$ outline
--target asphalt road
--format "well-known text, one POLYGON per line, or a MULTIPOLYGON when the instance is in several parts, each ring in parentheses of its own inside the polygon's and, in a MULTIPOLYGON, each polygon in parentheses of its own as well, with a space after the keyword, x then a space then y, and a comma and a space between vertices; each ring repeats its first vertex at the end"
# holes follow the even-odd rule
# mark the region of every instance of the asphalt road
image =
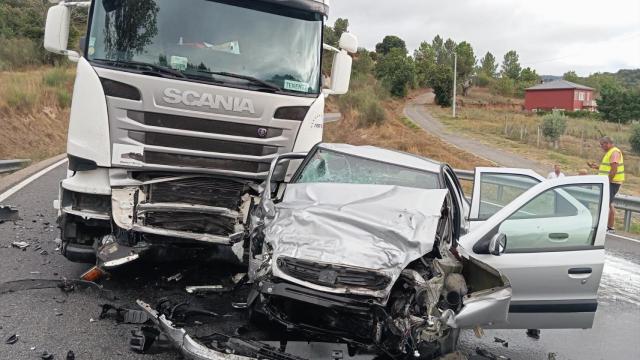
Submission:
MULTIPOLYGON (((25 282, 24 279, 76 279, 90 266, 68 262, 55 251, 58 234, 52 202, 57 198, 57 184, 65 175, 65 164, 48 173, 8 198, 2 203, 17 206, 23 221, 0 223, 0 359, 37 359, 43 350, 56 355, 55 359, 64 359, 69 350, 73 351, 77 359, 175 359, 180 357, 171 350, 149 355, 139 355, 128 349, 128 336, 135 325, 121 325, 110 319, 98 320, 102 304, 107 303, 132 307, 137 298, 152 302, 161 297, 183 297, 186 279, 179 283, 168 283, 165 278, 177 269, 159 265, 122 271, 102 283, 118 299, 110 300, 98 291, 79 288, 67 294, 46 281, 25 282), (25 241, 31 244, 25 251, 10 247, 13 241, 25 241), (13 344, 5 344, 5 339, 16 333, 20 338, 13 344), (50 284, 55 288, 34 289, 36 283, 42 286, 50 284)), ((528 339, 521 330, 506 331, 486 330, 484 338, 477 340, 470 331, 463 334, 462 347, 472 352, 477 345, 514 359, 548 359, 550 353, 555 353, 557 359, 640 359, 640 349, 637 345, 640 333, 640 244, 624 240, 609 239, 607 243, 607 260, 599 294, 600 302, 593 330, 543 330, 540 340, 528 339), (509 342, 508 349, 493 341, 495 335, 509 342)), ((198 299, 206 303, 226 303, 219 326, 226 331, 234 331, 245 321, 244 314, 228 306, 228 299, 198 299)), ((198 268, 199 278, 219 278, 217 269, 198 268)))

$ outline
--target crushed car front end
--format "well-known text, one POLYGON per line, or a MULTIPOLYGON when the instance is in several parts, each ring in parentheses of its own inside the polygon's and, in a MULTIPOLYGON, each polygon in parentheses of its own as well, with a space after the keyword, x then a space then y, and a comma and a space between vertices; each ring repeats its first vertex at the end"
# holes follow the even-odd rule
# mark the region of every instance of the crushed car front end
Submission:
POLYGON ((506 321, 511 292, 507 278, 484 264, 459 258, 451 250, 454 232, 447 189, 422 189, 370 184, 289 184, 282 200, 276 207, 275 215, 263 229, 261 235, 254 233, 251 254, 259 254, 260 262, 254 262, 254 290, 250 300, 255 311, 264 314, 292 331, 301 332, 310 337, 345 342, 355 349, 381 352, 394 357, 407 356, 428 359, 453 351, 457 343, 458 329, 506 321))

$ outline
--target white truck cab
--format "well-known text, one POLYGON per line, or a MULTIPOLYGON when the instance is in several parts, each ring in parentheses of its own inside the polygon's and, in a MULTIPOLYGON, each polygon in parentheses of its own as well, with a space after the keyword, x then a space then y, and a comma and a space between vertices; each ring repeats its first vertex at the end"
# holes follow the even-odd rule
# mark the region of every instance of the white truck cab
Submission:
POLYGON ((322 139, 325 95, 347 93, 352 60, 348 53, 357 51, 357 39, 350 33, 343 33, 338 49, 322 43, 324 22, 329 12, 329 0, 257 0, 253 1, 199 0, 95 0, 90 2, 60 2, 48 11, 44 47, 51 52, 65 55, 78 63, 69 126, 67 150, 69 160, 68 177, 61 182, 58 206, 64 256, 73 261, 97 262, 105 267, 120 265, 148 253, 167 260, 186 251, 195 256, 229 257, 242 262, 248 212, 257 199, 259 185, 268 174, 270 161, 279 154, 294 151, 307 151, 322 139), (89 8, 89 22, 81 53, 67 49, 71 10, 77 7, 89 8), (323 86, 322 49, 335 51, 329 87, 323 86))

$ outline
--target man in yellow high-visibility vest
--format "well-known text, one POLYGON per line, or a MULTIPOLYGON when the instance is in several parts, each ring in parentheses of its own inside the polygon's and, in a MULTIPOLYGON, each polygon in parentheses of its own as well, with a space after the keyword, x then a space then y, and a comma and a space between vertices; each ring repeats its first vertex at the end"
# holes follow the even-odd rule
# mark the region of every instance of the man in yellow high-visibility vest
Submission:
POLYGON ((608 176, 610 183, 610 209, 608 221, 608 232, 612 233, 615 232, 614 226, 615 222, 615 209, 613 206, 613 201, 621 186, 625 182, 624 161, 622 151, 614 145, 613 141, 610 137, 606 136, 600 139, 600 147, 605 153, 599 165, 594 163, 588 163, 589 166, 594 169, 598 169, 600 175, 604 175, 608 176))

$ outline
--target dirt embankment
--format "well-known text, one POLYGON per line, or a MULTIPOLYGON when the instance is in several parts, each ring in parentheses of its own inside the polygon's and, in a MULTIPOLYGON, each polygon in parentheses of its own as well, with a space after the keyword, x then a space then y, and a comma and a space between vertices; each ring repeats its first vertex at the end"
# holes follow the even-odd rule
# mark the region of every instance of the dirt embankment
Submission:
MULTIPOLYGON (((455 168, 466 169, 472 169, 477 166, 491 166, 489 162, 463 150, 450 146, 438 138, 431 135, 403 117, 402 110, 406 102, 398 100, 386 100, 383 105, 388 116, 382 124, 365 127, 360 126, 355 113, 343 111, 343 119, 337 122, 326 124, 324 141, 346 143, 357 145, 373 145, 407 152, 427 157, 439 161, 448 163, 455 168)), ((337 109, 334 98, 329 97, 328 109, 337 109)), ((411 93, 408 99, 413 99, 416 95, 421 94, 424 90, 411 93)))
POLYGON ((0 72, 0 133, 2 137, 0 144, 0 159, 27 158, 35 161, 50 157, 64 152, 66 147, 66 137, 68 125, 69 111, 73 82, 73 70, 68 68, 58 69, 48 69, 44 68, 22 72, 0 72))

